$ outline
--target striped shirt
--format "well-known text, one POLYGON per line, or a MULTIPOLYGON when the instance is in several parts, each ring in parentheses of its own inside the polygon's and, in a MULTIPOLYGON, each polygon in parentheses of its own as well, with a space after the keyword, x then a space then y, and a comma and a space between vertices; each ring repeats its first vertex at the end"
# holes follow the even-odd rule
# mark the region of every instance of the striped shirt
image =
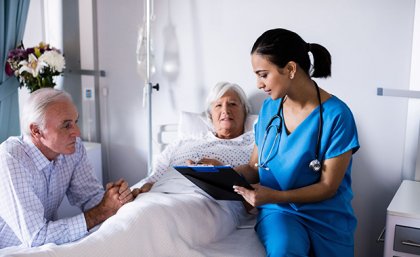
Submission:
POLYGON ((61 244, 79 239, 87 234, 87 226, 83 213, 68 218, 57 220, 57 210, 66 194, 70 203, 85 211, 97 205, 102 199, 104 192, 103 187, 95 177, 92 165, 88 161, 85 149, 79 137, 77 140, 75 153, 68 155, 59 155, 54 161, 49 161, 28 138, 22 136, 18 137, 11 137, 0 145, 0 248, 11 246, 20 245, 27 247, 32 247, 50 243, 61 244))

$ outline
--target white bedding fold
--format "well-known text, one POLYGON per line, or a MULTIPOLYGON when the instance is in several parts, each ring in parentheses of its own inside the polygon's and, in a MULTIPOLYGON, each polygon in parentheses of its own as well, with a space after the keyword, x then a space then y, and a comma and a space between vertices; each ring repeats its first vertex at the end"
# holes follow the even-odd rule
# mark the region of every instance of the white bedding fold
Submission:
MULTIPOLYGON (((216 256, 223 250, 217 242, 222 240, 235 231, 239 221, 240 213, 245 214, 240 202, 229 202, 213 200, 187 180, 180 177, 172 172, 167 172, 172 174, 154 186, 151 192, 139 195, 134 201, 123 206, 118 213, 106 221, 94 232, 79 241, 58 246, 51 244, 36 248, 28 249, 15 248, 11 253, 0 250, 0 256, 53 256, 79 257, 84 256, 145 256, 198 257, 211 255, 216 256), (206 246, 210 246, 208 254, 206 252, 206 246)), ((250 256, 265 256, 253 230, 247 230, 240 233, 252 235, 247 240, 254 252, 250 256)), ((237 243, 242 246, 245 242, 237 243)))

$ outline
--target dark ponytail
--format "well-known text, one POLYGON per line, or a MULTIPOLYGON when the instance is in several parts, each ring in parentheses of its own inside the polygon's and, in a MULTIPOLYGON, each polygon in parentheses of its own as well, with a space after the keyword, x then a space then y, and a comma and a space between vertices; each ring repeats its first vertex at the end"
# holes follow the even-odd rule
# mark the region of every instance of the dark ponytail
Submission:
POLYGON ((319 44, 307 43, 296 33, 285 29, 278 28, 266 31, 257 39, 252 48, 251 54, 259 54, 268 58, 268 60, 280 68, 284 68, 289 61, 294 61, 302 68, 309 77, 324 78, 331 76, 331 56, 327 49, 319 44), (312 72, 310 72, 311 64, 308 52, 311 52, 314 60, 312 72))
POLYGON ((310 74, 311 77, 320 78, 325 78, 331 76, 331 56, 327 49, 321 45, 313 43, 312 44, 308 43, 309 49, 313 56, 313 67, 312 74, 310 74))

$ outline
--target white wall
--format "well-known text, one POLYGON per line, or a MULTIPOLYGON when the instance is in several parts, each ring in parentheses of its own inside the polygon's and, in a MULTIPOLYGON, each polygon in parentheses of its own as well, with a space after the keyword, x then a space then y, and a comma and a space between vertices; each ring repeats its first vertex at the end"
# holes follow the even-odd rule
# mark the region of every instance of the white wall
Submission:
MULTIPOLYGON (((420 181, 420 154, 417 154, 420 149, 418 147, 420 144, 420 139, 419 135, 420 131, 420 124, 419 120, 420 114, 420 99, 415 99, 411 98, 408 103, 408 108, 405 147, 403 169, 403 177, 412 177, 414 172, 416 181, 420 181)), ((410 90, 420 91, 420 73, 418 72, 420 68, 420 1, 417 1, 415 8, 415 15, 413 35, 412 57, 411 62, 410 85, 410 90)))
MULTIPOLYGON (((383 246, 375 241, 385 223, 386 208, 401 181, 408 99, 376 96, 376 87, 408 89, 410 80, 410 59, 413 28, 414 0, 401 1, 387 0, 351 0, 344 1, 328 0, 318 1, 304 0, 291 2, 271 0, 224 0, 201 1, 170 0, 171 11, 168 12, 169 1, 155 0, 156 20, 153 25, 155 56, 157 72, 154 76, 154 82, 160 82, 161 90, 153 95, 153 125, 176 121, 178 110, 199 111, 203 110, 202 101, 207 89, 220 80, 238 82, 250 95, 257 92, 250 64, 249 51, 255 39, 265 30, 276 27, 282 27, 297 31, 306 41, 321 43, 330 50, 333 58, 333 75, 331 79, 319 81, 319 85, 344 100, 353 111, 358 125, 361 148, 354 157, 353 186, 355 195, 353 203, 359 223, 356 233, 356 256, 381 256, 383 246), (179 40, 180 72, 177 80, 169 82, 163 75, 161 69, 164 48, 163 31, 168 22, 169 12, 179 40), (175 92, 176 108, 171 105, 170 88, 175 92)), ((107 71, 107 77, 102 80, 101 87, 107 87, 109 94, 103 100, 106 116, 102 120, 109 133, 102 138, 110 143, 109 164, 112 180, 123 176, 133 183, 146 175, 146 114, 141 105, 143 80, 136 74, 136 50, 137 31, 143 19, 143 1, 125 0, 123 5, 119 1, 98 0, 100 69, 107 71)))

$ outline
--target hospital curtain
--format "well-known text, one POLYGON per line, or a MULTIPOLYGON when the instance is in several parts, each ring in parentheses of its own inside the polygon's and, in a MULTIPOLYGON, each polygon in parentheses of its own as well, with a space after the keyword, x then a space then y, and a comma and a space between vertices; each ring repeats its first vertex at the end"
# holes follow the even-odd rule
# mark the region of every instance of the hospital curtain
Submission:
POLYGON ((8 77, 5 73, 5 64, 8 52, 19 44, 22 40, 28 12, 30 0, 0 0, 0 143, 7 139, 10 135, 16 135, 20 134, 19 123, 18 86, 19 86, 18 80, 14 77, 8 77))

